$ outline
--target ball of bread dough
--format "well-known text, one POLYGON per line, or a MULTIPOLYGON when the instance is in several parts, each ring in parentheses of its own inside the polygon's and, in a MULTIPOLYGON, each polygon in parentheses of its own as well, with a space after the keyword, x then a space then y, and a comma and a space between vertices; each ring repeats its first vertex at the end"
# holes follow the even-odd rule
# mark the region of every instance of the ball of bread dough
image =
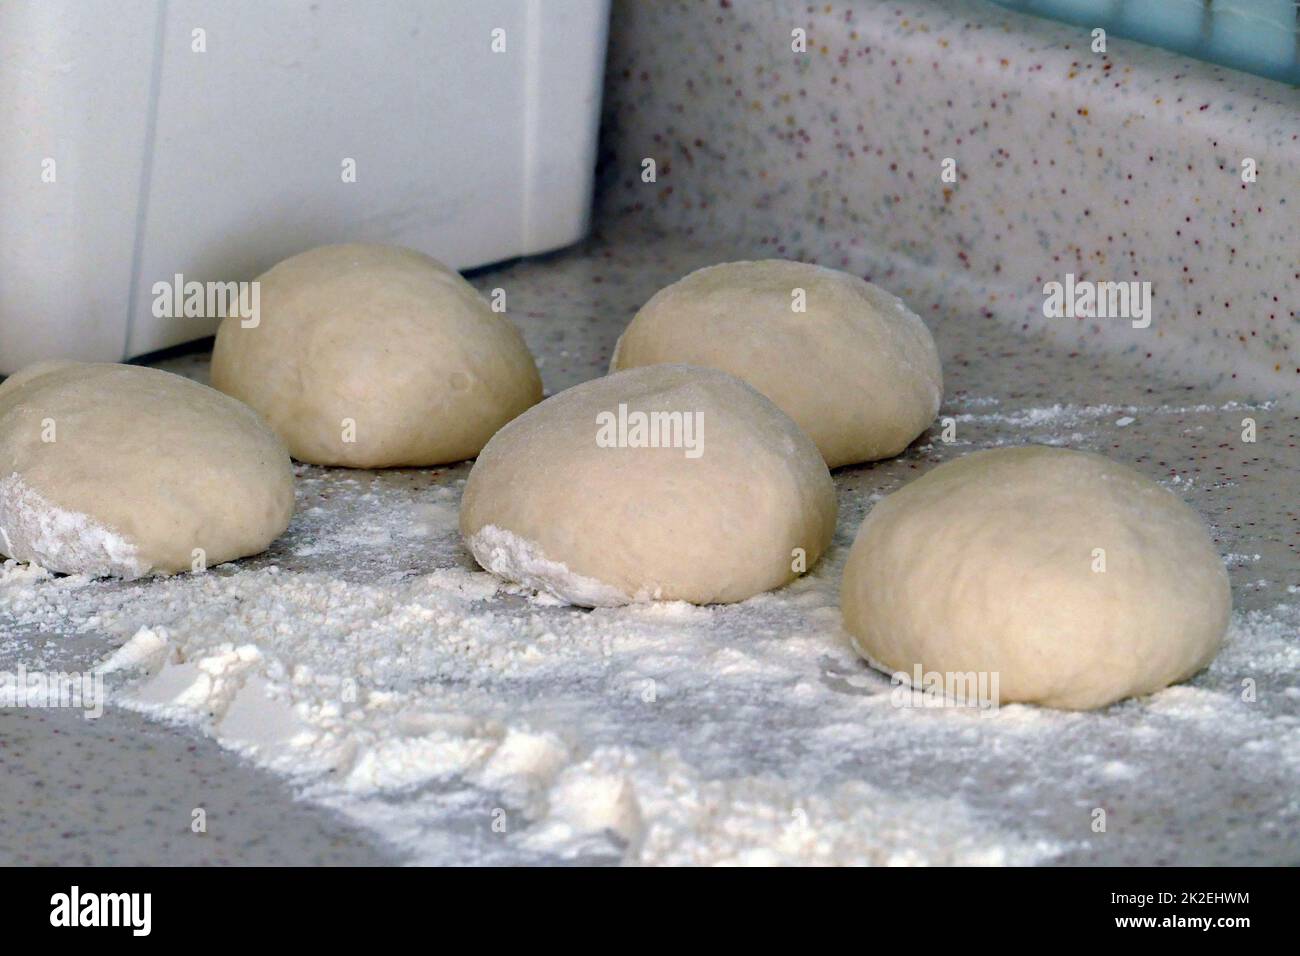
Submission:
POLYGON ((841 600, 844 621, 860 653, 881 670, 917 675, 997 674, 1000 702, 1029 702, 1066 709, 1095 709, 1125 697, 1147 694, 1189 677, 1210 663, 1225 634, 1231 603, 1227 575, 1199 516, 1176 496, 1130 468, 1091 453, 1039 446, 980 451, 942 465, 875 504, 859 531, 844 570, 841 600))
POLYGON ((818 560, 833 534, 837 504, 831 475, 809 438, 778 408, 740 380, 716 370, 666 364, 611 375, 562 391, 508 424, 489 441, 470 473, 461 505, 460 528, 469 548, 484 569, 580 606, 608 606, 653 600, 681 600, 701 604, 735 602, 787 583, 818 560))
POLYGON ((287 527, 294 507, 293 471, 286 447, 253 410, 226 395, 182 377, 154 369, 123 365, 52 362, 27 367, 0 384, 0 553, 59 572, 135 578, 154 572, 168 573, 210 566, 263 551, 287 527))
POLYGON ((625 369, 660 363, 684 363, 718 368, 742 378, 772 400, 811 436, 830 468, 897 455, 931 424, 942 400, 942 374, 937 350, 925 323, 893 295, 853 275, 820 266, 785 260, 727 263, 704 268, 659 291, 640 310, 620 338, 610 368, 625 369))
POLYGON ((219 326, 212 361, 212 384, 257 409, 287 443, 294 458, 310 463, 367 468, 434 465, 473 458, 498 428, 541 399, 542 385, 534 361, 517 329, 502 315, 494 312, 466 280, 436 260, 408 249, 368 244, 322 246, 284 260, 259 277, 260 299, 256 325, 231 314, 219 326))

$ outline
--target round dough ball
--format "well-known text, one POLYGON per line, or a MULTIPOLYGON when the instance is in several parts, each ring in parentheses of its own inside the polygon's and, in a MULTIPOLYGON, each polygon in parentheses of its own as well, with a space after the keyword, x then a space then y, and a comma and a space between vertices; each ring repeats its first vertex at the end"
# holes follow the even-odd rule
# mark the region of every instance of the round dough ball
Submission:
POLYGON ((944 464, 877 503, 859 530, 844 572, 841 600, 844 621, 859 652, 875 667, 914 678, 918 665, 923 674, 998 674, 998 700, 1072 709, 1098 708, 1125 697, 1147 694, 1189 677, 1210 663, 1225 633, 1231 604, 1227 575, 1199 516, 1176 496, 1130 468, 1091 453, 1039 446, 981 451, 944 464))
POLYGON ((180 376, 153 369, 124 365, 53 362, 27 367, 0 384, 0 553, 59 572, 136 578, 152 572, 169 573, 217 564, 263 551, 287 527, 294 507, 293 469, 285 445, 250 408, 224 394, 180 376))
POLYGON ((699 604, 736 602, 786 583, 817 561, 832 537, 837 507, 833 481, 810 439, 773 404, 738 379, 711 369, 666 365, 615 374, 570 388, 518 417, 489 441, 470 473, 461 505, 460 530, 477 561, 490 572, 581 606, 609 606, 653 600, 681 600, 699 604))
POLYGON ((347 244, 319 247, 284 260, 259 277, 260 305, 257 324, 246 328, 237 314, 226 317, 219 327, 212 362, 212 385, 256 408, 285 440, 293 457, 309 463, 367 468, 437 465, 474 457, 497 429, 542 398, 542 384, 530 352, 513 324, 492 309, 458 273, 417 251, 381 245, 347 244))
POLYGON ((820 266, 785 260, 727 263, 704 268, 659 291, 640 310, 620 338, 610 369, 625 369, 661 363, 684 363, 718 368, 742 378, 773 401, 811 436, 830 468, 898 455, 932 423, 942 400, 942 375, 937 348, 924 322, 893 295, 853 275, 820 266), (801 290, 806 311, 794 311, 796 290, 801 290))

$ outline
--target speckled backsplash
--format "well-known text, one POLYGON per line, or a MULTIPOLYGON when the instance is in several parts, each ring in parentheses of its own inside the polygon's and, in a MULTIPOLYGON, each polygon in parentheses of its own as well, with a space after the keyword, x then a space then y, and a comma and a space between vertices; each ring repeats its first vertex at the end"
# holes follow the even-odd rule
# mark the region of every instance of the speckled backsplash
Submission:
POLYGON ((1080 351, 1126 354, 1143 371, 1190 383, 1222 386, 1254 399, 1293 397, 1300 380, 1300 90, 1109 36, 1106 53, 1093 53, 1088 30, 1013 13, 983 0, 869 0, 810 6, 767 0, 651 3, 615 0, 605 97, 599 206, 606 215, 636 215, 666 230, 739 242, 754 255, 798 258, 859 272, 906 298, 921 314, 999 321, 1046 332, 1080 351), (1078 280, 1151 282, 1152 322, 1141 329, 1125 318, 1046 318, 1043 286, 1069 273, 1078 280), (943 159, 956 159, 956 183, 941 180, 943 159), (792 51, 794 29, 806 30, 807 53, 792 51), (656 181, 643 182, 643 159, 656 159, 656 181), (1255 182, 1242 182, 1247 157, 1258 166, 1255 182))

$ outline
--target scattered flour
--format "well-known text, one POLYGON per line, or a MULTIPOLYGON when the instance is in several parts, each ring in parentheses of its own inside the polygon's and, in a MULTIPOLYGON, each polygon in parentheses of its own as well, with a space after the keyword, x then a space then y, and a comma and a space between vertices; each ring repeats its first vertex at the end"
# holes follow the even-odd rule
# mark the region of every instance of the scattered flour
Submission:
MULTIPOLYGON (((1012 444, 1034 441, 1050 444, 1067 444, 1087 436, 1065 434, 1064 429, 1093 424, 1125 428, 1139 420, 1136 416, 1163 417, 1246 411, 1268 411, 1277 406, 1272 401, 1255 404, 1230 401, 1220 405, 1201 404, 1188 406, 1156 405, 1149 406, 1104 404, 1088 405, 1057 404, 1002 412, 964 412, 951 417, 959 424, 993 427, 1001 431, 1008 429, 1016 430, 992 444, 1012 444)), ((968 399, 963 405, 970 406, 976 404, 968 399)))
MULTIPOLYGON (((1157 786, 1180 802, 1198 783, 1185 777, 1187 754, 1213 751, 1226 772, 1284 800, 1300 766, 1300 732, 1294 674, 1300 669, 1300 610, 1293 604, 1237 613, 1225 652, 1198 682, 1088 715, 1010 705, 986 717, 961 709, 916 710, 894 706, 889 681, 857 658, 839 624, 837 581, 857 522, 847 520, 823 563, 788 587, 730 607, 650 603, 585 611, 521 593, 474 567, 459 542, 453 519, 461 472, 422 488, 401 472, 372 477, 303 468, 299 476, 300 514, 271 554, 199 574, 129 583, 60 576, 9 560, 0 568, 0 653, 56 653, 46 635, 95 637, 113 704, 200 730, 258 765, 286 776, 304 797, 343 813, 419 863, 619 862, 633 864, 1017 864, 1094 859, 1091 807, 1113 808, 1109 848, 1123 840, 1126 786, 1143 802, 1157 786), (1263 689, 1254 702, 1241 699, 1243 678, 1263 689)), ((510 546, 526 565, 537 557, 510 546)))
MULTIPOLYGON (((834 581, 829 572, 735 607, 702 608, 675 602, 585 611, 512 596, 493 575, 454 566, 364 583, 334 572, 288 572, 275 565, 154 580, 142 586, 61 576, 7 561, 0 569, 0 619, 22 629, 57 621, 64 632, 103 632, 116 638, 99 660, 109 676, 112 702, 166 721, 193 726, 262 766, 289 776, 304 794, 368 826, 422 863, 575 860, 635 863, 1032 863, 1058 850, 1052 841, 1000 830, 950 796, 901 793, 890 785, 891 770, 835 769, 872 737, 856 731, 819 736, 827 727, 862 727, 886 713, 887 681, 874 677, 845 695, 822 681, 826 658, 860 678, 862 668, 838 633, 834 581), (448 835, 472 825, 472 849, 448 835)), ((411 514, 390 499, 381 509, 394 541, 411 514)))

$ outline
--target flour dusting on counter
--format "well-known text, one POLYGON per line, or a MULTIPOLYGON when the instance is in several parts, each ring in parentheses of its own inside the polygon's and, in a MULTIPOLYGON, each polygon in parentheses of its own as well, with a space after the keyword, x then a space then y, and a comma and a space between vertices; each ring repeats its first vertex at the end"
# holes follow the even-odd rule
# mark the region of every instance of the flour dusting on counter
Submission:
MULTIPOLYGON (((96 625, 130 637, 104 661, 105 672, 140 674, 114 694, 115 703, 164 719, 194 725, 258 763, 291 776, 308 792, 414 851, 417 862, 448 862, 437 845, 411 844, 408 828, 437 821, 439 800, 421 790, 442 783, 473 790, 483 805, 483 832, 503 831, 479 852, 481 862, 532 856, 651 863, 1028 863, 1050 855, 1052 844, 999 833, 949 798, 906 798, 833 770, 861 728, 889 713, 885 681, 869 680, 870 695, 843 694, 821 683, 824 668, 860 670, 847 649, 818 637, 833 613, 833 592, 825 578, 746 608, 706 609, 677 604, 590 613, 498 596, 498 581, 485 573, 447 568, 384 587, 346 582, 323 573, 287 574, 276 568, 171 579, 106 612, 87 579, 46 579, 10 563, 0 584, 7 607, 76 618, 97 604, 96 625)), ((460 811, 463 795, 445 800, 448 814, 460 811)))
MULTIPOLYGON (((836 583, 856 522, 844 522, 829 558, 791 587, 734 606, 699 607, 674 602, 587 611, 556 605, 473 568, 454 531, 458 481, 420 488, 407 473, 341 473, 300 467, 301 512, 277 556, 169 579, 129 583, 56 576, 8 561, 0 570, 0 619, 21 629, 51 625, 70 633, 103 632, 112 644, 98 659, 111 681, 110 703, 197 728, 261 766, 287 775, 302 795, 338 810, 422 863, 469 862, 1012 864, 1067 860, 1089 849, 1088 815, 1102 787, 1151 785, 1149 748, 1233 747, 1252 773, 1292 774, 1300 764, 1293 716, 1245 706, 1221 688, 1181 687, 1093 715, 1008 706, 990 718, 958 709, 910 710, 894 706, 889 681, 856 658, 839 626, 836 583), (1116 748, 1117 732, 1141 743, 1136 754, 1116 748), (1051 823, 1052 812, 1074 819, 1069 827, 1051 823), (312 570, 289 569, 308 555, 312 570), (1007 815, 1008 799, 1024 810, 1007 815)), ((1294 675, 1300 652, 1288 639, 1295 612, 1239 615, 1216 671, 1231 689, 1238 669, 1294 675)))

